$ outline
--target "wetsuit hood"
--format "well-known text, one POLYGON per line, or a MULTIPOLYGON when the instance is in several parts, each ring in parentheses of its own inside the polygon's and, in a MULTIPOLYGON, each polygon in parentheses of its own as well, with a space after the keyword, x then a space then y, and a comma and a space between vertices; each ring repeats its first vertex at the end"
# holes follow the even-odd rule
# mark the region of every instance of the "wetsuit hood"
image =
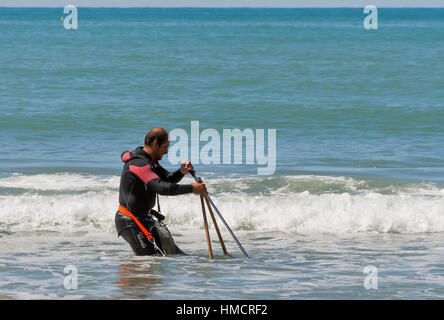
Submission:
POLYGON ((139 146, 134 150, 130 150, 126 151, 121 154, 121 160, 125 163, 135 158, 140 158, 147 161, 154 162, 151 158, 149 154, 146 153, 143 149, 143 147, 139 146))

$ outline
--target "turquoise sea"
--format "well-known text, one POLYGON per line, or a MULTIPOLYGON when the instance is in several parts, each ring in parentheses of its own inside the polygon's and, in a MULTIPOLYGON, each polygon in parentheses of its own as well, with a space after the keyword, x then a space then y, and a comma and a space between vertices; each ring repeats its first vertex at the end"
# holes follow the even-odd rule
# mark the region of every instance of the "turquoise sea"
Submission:
MULTIPOLYGON (((136 8, 130 9, 78 8, 78 30, 66 30, 62 22, 63 8, 0 8, 0 299, 206 299, 210 296, 216 299, 443 299, 444 291, 444 9, 378 9, 378 30, 365 30, 363 9, 272 9, 136 8), (144 135, 152 128, 182 129, 190 135, 192 121, 199 121, 200 132, 208 128, 222 134, 224 129, 276 130, 276 168, 271 175, 257 175, 259 164, 235 163, 236 150, 230 163, 195 163, 198 174, 205 179, 213 200, 251 257, 246 261, 226 230, 222 232, 232 257, 224 259, 211 226, 215 259, 209 262, 198 196, 161 197, 161 207, 177 243, 188 255, 184 257, 134 257, 130 247, 116 235, 114 224, 121 168, 120 153, 143 144, 144 135), (78 289, 66 289, 67 265, 77 268, 78 289)), ((166 156, 161 165, 170 170, 177 168, 166 156)))

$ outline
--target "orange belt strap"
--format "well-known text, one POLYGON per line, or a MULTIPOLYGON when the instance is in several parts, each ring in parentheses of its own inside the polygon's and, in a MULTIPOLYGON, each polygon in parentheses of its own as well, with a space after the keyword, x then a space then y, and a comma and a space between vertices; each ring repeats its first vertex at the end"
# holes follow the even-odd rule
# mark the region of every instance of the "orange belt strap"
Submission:
POLYGON ((131 217, 138 226, 146 236, 149 240, 152 240, 153 238, 151 234, 140 222, 130 211, 123 207, 124 206, 119 205, 118 210, 118 211, 127 216, 131 217))

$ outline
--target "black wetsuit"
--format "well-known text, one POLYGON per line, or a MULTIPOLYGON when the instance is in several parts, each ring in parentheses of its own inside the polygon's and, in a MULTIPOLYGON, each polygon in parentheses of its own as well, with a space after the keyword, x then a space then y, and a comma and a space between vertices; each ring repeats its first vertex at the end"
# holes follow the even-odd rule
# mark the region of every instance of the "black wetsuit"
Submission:
MULTIPOLYGON (((193 188, 191 184, 187 185, 182 185, 176 184, 185 176, 178 170, 171 173, 152 160, 150 156, 144 151, 142 147, 138 147, 133 152, 132 150, 124 152, 121 157, 125 164, 122 172, 119 191, 119 203, 133 214, 153 236, 157 245, 162 249, 160 240, 155 227, 153 218, 149 211, 155 206, 156 194, 165 195, 179 195, 193 192, 193 188)), ((117 210, 115 218, 115 223, 118 235, 123 237, 131 246, 135 255, 152 255, 158 253, 153 244, 147 238, 133 220, 117 210)))

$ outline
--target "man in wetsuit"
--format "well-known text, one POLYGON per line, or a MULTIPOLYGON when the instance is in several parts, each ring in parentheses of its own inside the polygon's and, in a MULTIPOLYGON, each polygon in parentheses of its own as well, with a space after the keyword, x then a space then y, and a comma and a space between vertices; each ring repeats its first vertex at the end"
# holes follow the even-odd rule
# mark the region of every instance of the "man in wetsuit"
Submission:
POLYGON ((180 169, 174 172, 169 172, 157 163, 168 150, 169 144, 168 131, 162 128, 154 128, 146 135, 144 146, 123 153, 121 157, 125 164, 122 172, 119 191, 119 209, 116 213, 115 222, 118 235, 123 237, 131 246, 135 255, 153 255, 163 251, 153 216, 156 212, 152 209, 155 203, 157 194, 164 195, 177 195, 191 193, 199 194, 204 196, 207 192, 205 185, 201 183, 183 185, 177 183, 194 168, 190 162, 182 162, 180 169), (136 219, 142 226, 137 224, 136 219), (152 239, 147 238, 152 235, 152 239))

